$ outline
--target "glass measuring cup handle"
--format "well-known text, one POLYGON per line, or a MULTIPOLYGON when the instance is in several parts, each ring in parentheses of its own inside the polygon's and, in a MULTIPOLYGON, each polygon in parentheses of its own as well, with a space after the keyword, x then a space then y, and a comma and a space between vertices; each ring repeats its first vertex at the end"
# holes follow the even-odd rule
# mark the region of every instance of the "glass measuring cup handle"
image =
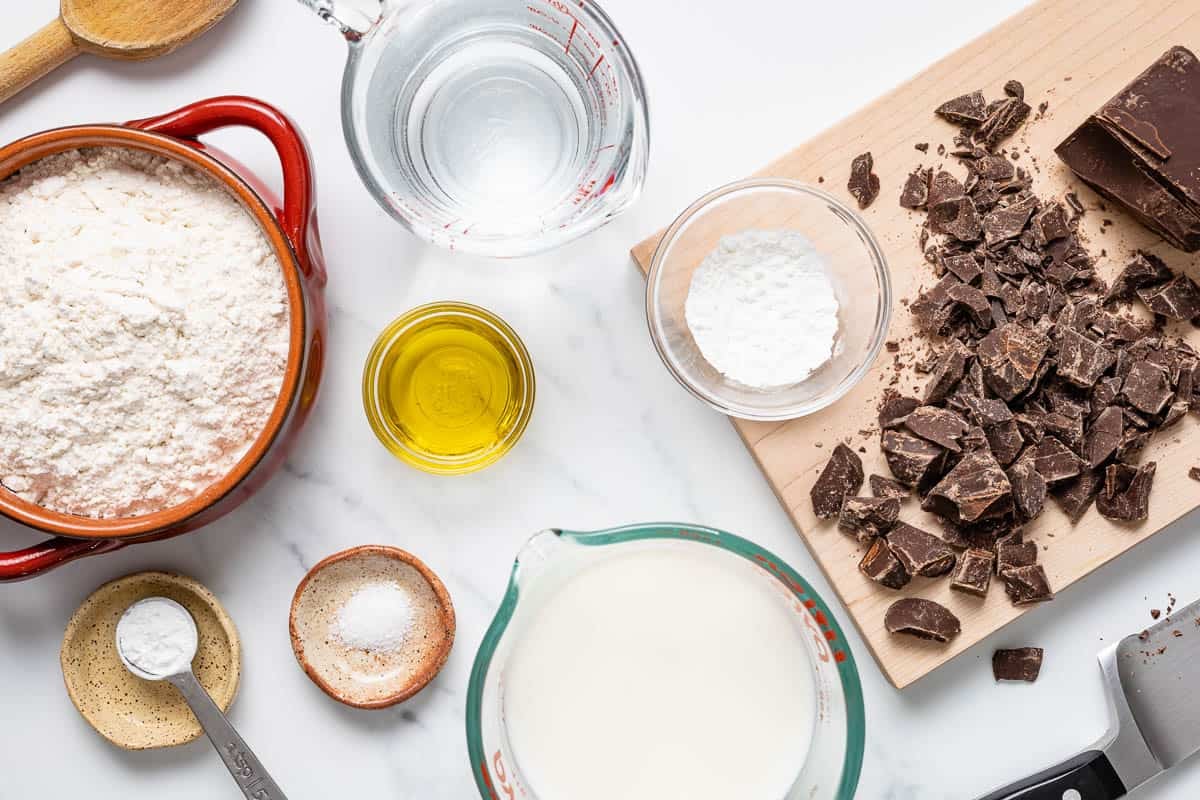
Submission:
POLYGON ((377 1, 378 11, 373 17, 367 12, 348 3, 335 0, 298 0, 304 5, 311 9, 322 19, 338 28, 344 37, 351 42, 357 41, 367 34, 381 19, 385 0, 377 1))

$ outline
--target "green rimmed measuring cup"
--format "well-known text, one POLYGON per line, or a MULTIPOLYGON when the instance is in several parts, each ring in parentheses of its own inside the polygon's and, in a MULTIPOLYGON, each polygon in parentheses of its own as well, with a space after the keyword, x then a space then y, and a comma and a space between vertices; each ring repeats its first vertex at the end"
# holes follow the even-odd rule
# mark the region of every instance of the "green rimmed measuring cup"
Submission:
POLYGON ((843 634, 825 603, 794 570, 768 551, 743 538, 711 528, 671 523, 657 523, 586 533, 552 530, 535 535, 518 554, 502 603, 479 648, 470 678, 467 709, 467 737, 473 775, 483 800, 517 797, 545 800, 563 799, 537 796, 512 753, 503 705, 505 673, 520 629, 574 573, 614 553, 649 542, 685 542, 714 547, 739 556, 757 567, 755 574, 786 589, 796 613, 797 634, 807 650, 816 697, 816 720, 807 756, 796 767, 796 778, 782 800, 825 798, 848 800, 854 796, 862 763, 865 727, 862 691, 854 661, 843 634))

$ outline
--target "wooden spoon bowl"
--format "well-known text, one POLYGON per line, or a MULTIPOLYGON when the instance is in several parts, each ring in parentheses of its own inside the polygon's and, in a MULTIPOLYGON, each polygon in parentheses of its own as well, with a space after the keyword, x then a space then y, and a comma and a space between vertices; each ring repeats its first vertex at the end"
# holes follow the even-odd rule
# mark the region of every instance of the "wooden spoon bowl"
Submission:
POLYGON ((166 54, 203 33, 225 16, 236 4, 238 0, 61 0, 60 17, 0 56, 0 103, 9 98, 36 80, 82 52, 123 60, 143 60, 166 54))

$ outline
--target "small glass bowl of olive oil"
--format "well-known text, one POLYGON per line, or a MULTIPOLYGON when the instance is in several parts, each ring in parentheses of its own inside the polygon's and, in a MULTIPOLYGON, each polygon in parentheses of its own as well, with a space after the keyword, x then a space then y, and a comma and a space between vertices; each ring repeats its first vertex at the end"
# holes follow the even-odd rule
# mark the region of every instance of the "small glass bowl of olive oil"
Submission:
POLYGON ((417 307, 396 319, 382 331, 367 357, 363 379, 363 401, 370 426, 383 445, 402 461, 428 472, 438 474, 464 474, 492 464, 512 448, 528 425, 534 403, 535 381, 531 358, 519 337, 503 320, 485 309, 464 303, 440 302, 417 307))

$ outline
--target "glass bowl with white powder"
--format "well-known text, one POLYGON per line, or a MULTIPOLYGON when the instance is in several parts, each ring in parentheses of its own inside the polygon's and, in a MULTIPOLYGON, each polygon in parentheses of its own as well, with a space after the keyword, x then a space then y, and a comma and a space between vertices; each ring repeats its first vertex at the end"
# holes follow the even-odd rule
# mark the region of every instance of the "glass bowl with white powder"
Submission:
POLYGON ((647 289, 647 318, 653 342, 668 369, 687 390, 714 408, 738 418, 767 421, 797 418, 818 411, 847 394, 864 376, 882 349, 890 319, 892 296, 887 264, 879 244, 859 215, 825 191, 793 181, 770 178, 736 182, 711 192, 687 208, 665 233, 652 258, 647 289))

